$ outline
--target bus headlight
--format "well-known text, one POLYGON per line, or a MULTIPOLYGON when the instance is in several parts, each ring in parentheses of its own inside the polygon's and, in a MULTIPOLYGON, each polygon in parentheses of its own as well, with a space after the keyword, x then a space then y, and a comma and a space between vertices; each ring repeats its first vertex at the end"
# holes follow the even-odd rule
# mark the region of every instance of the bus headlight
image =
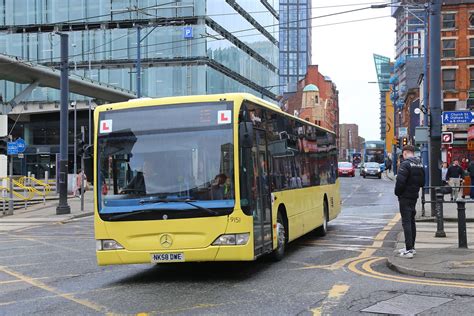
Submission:
POLYGON ((97 251, 108 250, 115 250, 124 249, 124 248, 121 244, 114 240, 110 240, 106 239, 108 240, 96 240, 96 249, 97 251))
POLYGON ((244 245, 248 242, 250 234, 248 233, 241 233, 239 234, 227 234, 219 236, 213 243, 212 245, 244 245))

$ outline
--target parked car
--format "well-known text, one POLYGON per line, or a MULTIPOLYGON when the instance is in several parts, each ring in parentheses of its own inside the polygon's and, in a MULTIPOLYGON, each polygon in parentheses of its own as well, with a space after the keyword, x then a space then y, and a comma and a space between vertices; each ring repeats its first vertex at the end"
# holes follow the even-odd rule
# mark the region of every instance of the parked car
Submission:
POLYGON ((361 170, 361 175, 365 178, 369 176, 378 177, 380 180, 382 175, 382 170, 379 163, 373 162, 366 162, 361 170))
POLYGON ((355 169, 352 163, 348 162, 339 162, 338 165, 338 175, 341 176, 349 176, 354 177, 355 175, 355 169))

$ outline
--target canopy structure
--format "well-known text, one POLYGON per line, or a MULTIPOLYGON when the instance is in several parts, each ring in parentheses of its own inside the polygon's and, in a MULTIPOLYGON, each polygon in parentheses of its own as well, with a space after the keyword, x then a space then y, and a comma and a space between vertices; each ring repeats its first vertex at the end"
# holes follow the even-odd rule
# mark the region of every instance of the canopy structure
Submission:
MULTIPOLYGON (((15 57, 0 54, 0 80, 6 80, 18 83, 60 89, 60 71, 56 69, 24 61, 15 57)), ((136 98, 135 93, 112 85, 96 81, 83 77, 75 75, 69 75, 69 86, 70 92, 81 95, 110 102, 118 102, 136 98)))

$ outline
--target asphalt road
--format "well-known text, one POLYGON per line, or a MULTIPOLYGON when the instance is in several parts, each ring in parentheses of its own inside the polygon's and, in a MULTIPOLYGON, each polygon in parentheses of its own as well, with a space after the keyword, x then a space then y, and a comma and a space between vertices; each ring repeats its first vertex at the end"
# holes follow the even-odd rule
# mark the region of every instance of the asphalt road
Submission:
MULTIPOLYGON (((166 314, 189 315, 203 314, 236 315, 325 315, 360 315, 367 308, 378 308, 379 304, 399 306, 401 313, 412 314, 419 312, 423 315, 474 315, 474 283, 431 280, 400 275, 386 268, 384 258, 392 253, 395 239, 401 229, 397 214, 396 200, 393 196, 393 182, 388 179, 367 179, 357 176, 342 179, 343 210, 340 216, 330 223, 328 235, 322 239, 311 234, 291 243, 286 258, 277 264, 263 260, 250 263, 224 263, 178 264, 157 266, 141 265, 98 267, 95 260, 95 246, 92 217, 63 224, 45 225, 0 234, 0 315, 69 315, 166 314)), ((379 312, 391 312, 382 306, 379 312)))

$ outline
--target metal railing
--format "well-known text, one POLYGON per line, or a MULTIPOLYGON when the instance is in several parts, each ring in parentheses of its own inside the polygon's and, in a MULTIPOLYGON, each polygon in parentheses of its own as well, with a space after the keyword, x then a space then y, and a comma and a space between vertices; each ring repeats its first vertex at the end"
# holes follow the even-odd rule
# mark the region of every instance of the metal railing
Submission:
POLYGON ((15 197, 19 200, 25 202, 25 210, 28 205, 28 201, 31 201, 35 196, 39 196, 43 199, 43 203, 46 203, 46 197, 51 191, 51 185, 43 181, 37 179, 33 177, 22 176, 16 179, 12 178, 10 181, 10 177, 0 177, 0 183, 3 183, 0 186, 0 201, 4 204, 11 199, 9 194, 10 190, 9 182, 11 181, 13 190, 12 189, 13 200, 15 197))
POLYGON ((457 189, 471 188, 474 186, 430 186, 422 188, 422 216, 425 216, 425 210, 424 206, 426 203, 435 204, 433 215, 433 208, 431 216, 436 216, 437 228, 435 235, 435 237, 446 237, 446 234, 444 230, 444 219, 443 204, 457 204, 458 239, 458 248, 468 248, 467 239, 466 216, 466 204, 474 204, 474 200, 470 199, 459 199, 451 201, 444 201, 444 195, 451 194, 450 192, 446 193, 447 192, 446 188, 457 189), (426 201, 424 191, 434 189, 435 193, 435 201, 430 200, 426 201))

